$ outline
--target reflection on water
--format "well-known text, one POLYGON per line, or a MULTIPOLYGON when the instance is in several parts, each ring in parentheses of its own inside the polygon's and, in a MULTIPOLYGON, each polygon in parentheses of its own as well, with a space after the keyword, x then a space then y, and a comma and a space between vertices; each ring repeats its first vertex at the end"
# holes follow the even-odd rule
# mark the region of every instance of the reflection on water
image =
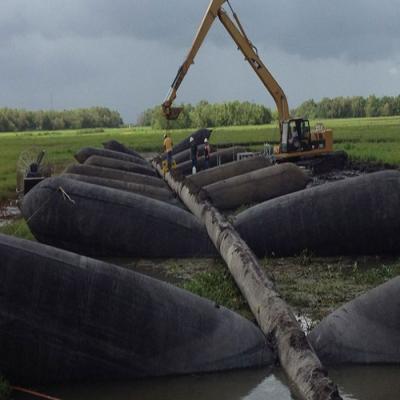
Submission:
MULTIPOLYGON (((80 384, 56 386, 41 388, 44 392, 65 400, 137 400, 225 400, 295 400, 281 371, 275 369, 273 373, 268 368, 227 372, 177 377, 145 379, 128 383, 92 384, 80 384)), ((400 396, 400 366, 355 366, 329 368, 330 376, 339 385, 341 394, 345 400, 398 400, 400 396)))
POLYGON ((180 377, 160 378, 147 379, 128 383, 73 385, 53 387, 47 387, 43 389, 46 393, 59 397, 64 400, 104 400, 108 399, 123 400, 131 400, 135 399, 146 400, 219 400, 223 399, 238 400, 242 399, 251 400, 289 400, 293 398, 287 388, 276 375, 272 374, 269 369, 254 369, 250 370, 234 371, 221 373, 193 375, 180 377))
POLYGON ((329 369, 330 376, 339 386, 341 392, 346 394, 346 399, 351 400, 396 400, 400 399, 400 365, 394 365, 392 366, 352 366, 332 368, 329 369))

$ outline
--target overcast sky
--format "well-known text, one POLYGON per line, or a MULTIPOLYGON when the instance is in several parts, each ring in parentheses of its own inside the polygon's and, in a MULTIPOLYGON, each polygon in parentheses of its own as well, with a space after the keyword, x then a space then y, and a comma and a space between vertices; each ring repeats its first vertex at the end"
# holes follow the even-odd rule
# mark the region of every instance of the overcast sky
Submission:
MULTIPOLYGON (((96 106, 106 106, 120 111, 126 122, 134 122, 141 111, 162 102, 175 75, 189 48, 209 0, 0 0, 0 107, 11 107, 31 109, 59 109, 96 106)), ((291 108, 310 98, 375 94, 380 95, 400 95, 400 0, 257 0, 230 0, 264 62, 286 92, 291 108)), ((274 103, 231 40, 218 20, 216 20, 178 94, 177 102, 197 102, 203 99, 213 102, 238 99, 258 102, 274 108, 274 103)))

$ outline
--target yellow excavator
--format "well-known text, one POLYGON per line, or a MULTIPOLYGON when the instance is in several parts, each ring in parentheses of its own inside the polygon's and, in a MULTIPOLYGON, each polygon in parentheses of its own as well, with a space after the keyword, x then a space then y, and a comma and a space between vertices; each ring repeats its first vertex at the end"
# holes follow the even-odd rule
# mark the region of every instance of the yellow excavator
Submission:
POLYGON ((339 160, 339 164, 344 164, 345 158, 345 153, 339 152, 338 157, 334 158, 332 130, 324 128, 323 124, 318 124, 315 130, 311 131, 308 119, 291 117, 287 99, 283 90, 261 60, 255 47, 246 34, 242 25, 228 0, 211 0, 207 10, 199 27, 192 45, 172 84, 169 92, 162 106, 163 113, 168 120, 173 120, 178 118, 182 108, 172 106, 177 95, 177 91, 180 86, 190 67, 194 62, 195 57, 215 19, 218 18, 243 54, 245 58, 275 101, 279 116, 280 142, 273 149, 274 157, 278 162, 304 160, 327 156, 331 159, 339 160), (225 2, 228 6, 232 13, 233 21, 222 6, 225 2))

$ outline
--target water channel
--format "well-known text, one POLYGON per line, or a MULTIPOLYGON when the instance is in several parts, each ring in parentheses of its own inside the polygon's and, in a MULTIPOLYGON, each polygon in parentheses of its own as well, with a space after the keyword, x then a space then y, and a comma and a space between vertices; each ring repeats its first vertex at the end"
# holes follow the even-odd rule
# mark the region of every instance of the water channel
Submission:
MULTIPOLYGON (((295 400, 296 398, 290 391, 285 377, 281 371, 266 369, 257 369, 225 372, 221 373, 162 378, 147 379, 130 382, 87 384, 75 384, 51 386, 40 388, 44 393, 66 400, 166 400, 295 400)), ((398 400, 400 396, 400 366, 349 366, 329 368, 330 375, 339 386, 341 394, 345 400, 398 400)), ((22 400, 23 396, 14 398, 22 400)))

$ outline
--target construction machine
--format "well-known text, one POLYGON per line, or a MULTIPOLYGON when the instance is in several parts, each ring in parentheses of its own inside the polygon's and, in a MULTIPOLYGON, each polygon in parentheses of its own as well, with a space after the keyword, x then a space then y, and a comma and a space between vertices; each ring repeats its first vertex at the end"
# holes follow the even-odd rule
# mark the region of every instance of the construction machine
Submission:
POLYGON ((176 98, 178 90, 190 67, 194 62, 195 57, 214 21, 218 18, 261 81, 275 101, 279 117, 280 140, 278 145, 274 146, 273 153, 277 162, 290 161, 304 161, 311 160, 314 165, 320 163, 322 156, 327 156, 334 167, 343 166, 346 156, 344 152, 336 152, 338 156, 334 158, 332 130, 326 129, 321 123, 312 131, 308 119, 291 117, 287 99, 283 90, 259 57, 257 49, 249 39, 237 15, 228 0, 211 0, 197 32, 192 45, 172 84, 169 92, 161 107, 167 120, 177 119, 183 107, 172 107, 173 103, 176 98), (233 16, 233 20, 222 7, 225 2, 228 6, 233 16), (315 162, 317 158, 321 159, 315 162))

